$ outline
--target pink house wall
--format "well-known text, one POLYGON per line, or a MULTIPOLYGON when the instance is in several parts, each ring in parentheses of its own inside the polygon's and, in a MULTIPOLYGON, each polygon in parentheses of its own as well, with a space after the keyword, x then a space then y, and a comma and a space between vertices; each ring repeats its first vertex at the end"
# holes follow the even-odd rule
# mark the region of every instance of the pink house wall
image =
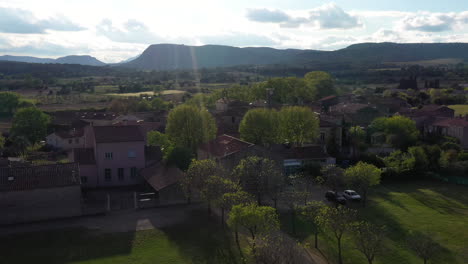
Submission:
POLYGON ((131 142, 97 143, 95 150, 95 155, 97 171, 97 186, 119 186, 143 183, 143 179, 138 172, 145 167, 145 157, 144 153, 145 141, 139 142, 131 142), (105 168, 111 169, 111 180, 109 181, 105 179, 105 168), (124 174, 123 180, 118 179, 118 168, 123 168, 124 174), (131 168, 136 167, 137 175, 133 179, 131 176, 131 168), (112 153, 112 159, 106 158, 106 153, 112 153), (136 157, 129 157, 129 152, 133 152, 136 157))

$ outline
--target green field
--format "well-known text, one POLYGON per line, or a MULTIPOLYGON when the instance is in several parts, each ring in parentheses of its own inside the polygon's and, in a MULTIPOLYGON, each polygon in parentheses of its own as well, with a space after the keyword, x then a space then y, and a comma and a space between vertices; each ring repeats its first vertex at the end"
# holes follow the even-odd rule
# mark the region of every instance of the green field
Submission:
POLYGON ((464 115, 468 114, 468 105, 449 105, 448 107, 454 110, 455 110, 455 115, 464 115))
MULTIPOLYGON (((152 91, 148 92, 144 92, 130 93, 108 93, 107 95, 111 96, 124 97, 138 97, 141 95, 152 95, 155 93, 152 91)), ((186 91, 176 90, 163 90, 165 91, 157 92, 163 95, 176 94, 186 93, 184 92, 186 91)))
POLYGON ((209 218, 205 210, 192 213, 187 222, 160 229, 134 232, 114 233, 102 233, 98 231, 85 229, 71 229, 12 235, 0 238, 4 242, 0 248, 0 263, 37 263, 60 264, 64 263, 87 264, 109 264, 132 263, 151 264, 155 263, 162 264, 173 264, 234 263, 237 258, 236 251, 231 244, 232 239, 226 235, 217 219, 209 218))
MULTIPOLYGON (((433 233, 433 240, 440 245, 440 253, 431 263, 445 264, 468 263, 468 187, 436 182, 414 182, 416 183, 383 185, 374 190, 368 207, 364 209, 359 209, 361 217, 377 224, 385 224, 387 231, 383 249, 376 259, 374 263, 391 264, 397 263, 402 264, 423 263, 406 245, 406 238, 409 231, 433 233)), ((344 263, 349 264, 356 264, 367 263, 362 254, 355 249, 349 235, 344 239, 344 263)), ((320 236, 319 246, 332 264, 336 259, 336 243, 331 233, 324 233, 320 236)), ((299 223, 302 234, 297 236, 313 245, 313 236, 304 235, 306 229, 303 224, 299 223)), ((284 226, 287 231, 291 231, 289 217, 284 217, 284 226)))

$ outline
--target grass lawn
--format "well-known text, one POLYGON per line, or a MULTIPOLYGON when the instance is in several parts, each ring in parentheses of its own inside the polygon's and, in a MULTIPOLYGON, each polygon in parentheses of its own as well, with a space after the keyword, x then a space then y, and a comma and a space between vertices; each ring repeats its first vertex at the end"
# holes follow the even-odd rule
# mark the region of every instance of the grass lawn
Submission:
MULTIPOLYGON (((457 264, 468 263, 468 187, 432 181, 424 181, 402 184, 390 184, 379 186, 373 190, 368 207, 363 209, 359 209, 362 218, 377 224, 385 224, 387 231, 382 252, 376 258, 374 263, 391 264, 398 263, 404 264, 423 263, 406 245, 406 236, 409 231, 424 232, 430 232, 434 241, 440 245, 440 253, 431 263, 438 263, 457 264)), ((350 264, 368 263, 359 251, 355 250, 349 234, 344 240, 343 254, 345 263, 350 264)), ((336 242, 331 233, 323 233, 319 240, 319 246, 331 262, 336 261, 336 242)), ((298 223, 303 235, 298 237, 313 245, 313 236, 305 235, 307 231, 303 223, 298 223)), ((290 233, 290 217, 283 217, 284 227, 290 233)))
POLYGON ((454 110, 455 110, 455 115, 464 115, 468 114, 468 105, 449 105, 448 107, 454 110))
POLYGON ((160 229, 133 232, 117 233, 101 233, 97 231, 84 229, 70 229, 23 234, 18 234, 0 238, 4 242, 0 248, 0 263, 44 263, 53 264, 57 263, 102 264, 135 263, 148 264, 152 263, 165 264, 178 263, 182 264, 209 263, 236 263, 237 253, 230 237, 226 235, 216 219, 209 219, 205 210, 194 212, 187 222, 160 229))

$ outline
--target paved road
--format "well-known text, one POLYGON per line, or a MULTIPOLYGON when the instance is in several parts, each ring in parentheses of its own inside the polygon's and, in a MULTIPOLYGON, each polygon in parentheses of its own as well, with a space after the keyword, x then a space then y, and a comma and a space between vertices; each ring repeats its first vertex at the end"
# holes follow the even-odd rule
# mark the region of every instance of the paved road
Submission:
POLYGON ((165 208, 156 208, 140 210, 129 210, 115 211, 105 215, 90 216, 70 218, 66 219, 40 222, 5 226, 0 226, 0 235, 19 233, 32 232, 46 230, 79 227, 84 227, 90 229, 94 229, 103 232, 120 232, 144 230, 159 228, 182 222, 188 217, 189 212, 200 207, 202 205, 178 205, 165 208))

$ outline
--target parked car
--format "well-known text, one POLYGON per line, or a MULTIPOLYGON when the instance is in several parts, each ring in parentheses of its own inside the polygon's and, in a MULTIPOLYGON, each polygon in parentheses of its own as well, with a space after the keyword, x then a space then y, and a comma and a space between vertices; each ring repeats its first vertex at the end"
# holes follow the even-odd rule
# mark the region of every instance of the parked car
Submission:
POLYGON ((338 192, 331 191, 327 191, 325 194, 325 198, 326 197, 328 201, 330 201, 341 204, 346 204, 346 199, 343 195, 342 193, 338 192))
POLYGON ((353 190, 346 190, 343 192, 343 196, 348 200, 359 201, 361 200, 361 196, 353 190))

